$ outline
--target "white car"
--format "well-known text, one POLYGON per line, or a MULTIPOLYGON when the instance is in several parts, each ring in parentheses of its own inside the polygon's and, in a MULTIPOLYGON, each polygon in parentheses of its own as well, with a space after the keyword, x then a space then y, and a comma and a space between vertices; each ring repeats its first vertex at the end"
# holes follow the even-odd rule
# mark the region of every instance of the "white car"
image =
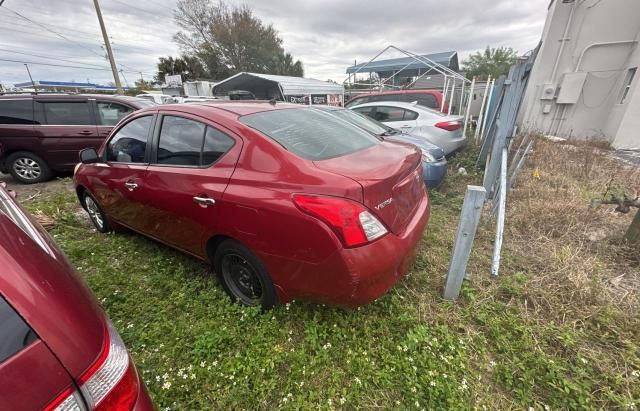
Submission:
POLYGON ((358 105, 350 108, 355 111, 370 117, 404 133, 423 138, 429 142, 443 149, 447 155, 463 147, 465 140, 463 133, 463 116, 448 115, 414 103, 387 101, 381 101, 358 105))
POLYGON ((173 96, 156 93, 144 93, 136 96, 136 97, 144 99, 155 102, 157 104, 170 104, 176 102, 173 96))

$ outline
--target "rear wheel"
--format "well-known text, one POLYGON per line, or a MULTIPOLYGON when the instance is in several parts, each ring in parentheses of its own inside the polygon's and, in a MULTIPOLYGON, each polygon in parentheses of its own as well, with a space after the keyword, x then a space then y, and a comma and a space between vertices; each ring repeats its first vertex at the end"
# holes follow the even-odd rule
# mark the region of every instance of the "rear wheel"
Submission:
POLYGON ((25 184, 37 183, 49 180, 53 175, 45 161, 41 158, 33 153, 21 151, 22 152, 16 152, 8 156, 6 162, 10 174, 18 181, 25 184))
POLYGON ((261 306, 265 308, 272 308, 276 303, 276 297, 275 288, 266 269, 259 259, 247 248, 239 242, 232 240, 224 240, 217 248, 214 258, 214 268, 220 279, 225 290, 233 300, 249 306, 261 306))
POLYGON ((83 203, 88 214, 97 231, 104 233, 111 231, 111 228, 105 214, 103 212, 99 206, 94 198, 86 190, 82 196, 83 203))

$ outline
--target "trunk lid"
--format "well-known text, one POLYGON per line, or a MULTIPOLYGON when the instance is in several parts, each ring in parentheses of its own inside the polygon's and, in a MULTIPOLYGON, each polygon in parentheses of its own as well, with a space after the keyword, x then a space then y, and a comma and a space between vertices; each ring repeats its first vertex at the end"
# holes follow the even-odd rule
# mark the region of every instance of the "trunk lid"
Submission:
POLYGON ((360 184, 363 190, 363 202, 380 220, 391 231, 396 234, 402 231, 415 211, 425 190, 422 176, 421 157, 421 151, 415 146, 399 142, 386 141, 363 150, 327 160, 314 161, 314 165, 323 170, 332 172, 349 178, 360 184))

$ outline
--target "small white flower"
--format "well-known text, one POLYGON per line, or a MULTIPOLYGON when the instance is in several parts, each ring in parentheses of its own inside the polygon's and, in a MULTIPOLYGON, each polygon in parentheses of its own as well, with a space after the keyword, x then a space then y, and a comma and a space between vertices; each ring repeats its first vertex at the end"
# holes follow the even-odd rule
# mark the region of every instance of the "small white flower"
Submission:
POLYGON ((166 380, 170 377, 169 376, 166 372, 165 375, 164 373, 162 377, 165 381, 166 380))
POLYGON ((333 402, 331 398, 330 397, 327 401, 328 405, 331 406, 333 405, 333 402))
POLYGON ((206 361, 201 361, 200 366, 200 367, 204 368, 206 365, 206 361))
POLYGON ((580 359, 583 364, 587 364, 589 362, 584 358, 580 358, 580 359))
POLYGON ((640 371, 637 370, 633 370, 631 373, 632 376, 638 378, 636 377, 640 377, 640 371))
POLYGON ((346 400, 344 397, 341 397, 340 400, 340 404, 342 404, 340 405, 345 404, 346 400))
POLYGON ((489 362, 489 364, 491 367, 495 367, 496 366, 496 362, 492 360, 492 361, 489 362))
POLYGON ((417 388, 415 386, 411 388, 411 392, 416 393, 417 392, 417 388))
POLYGON ((357 377, 355 377, 354 381, 355 379, 355 381, 358 385, 362 385, 362 384, 361 380, 357 377))
POLYGON ((436 386, 436 382, 432 380, 430 383, 430 386, 435 387, 436 386))
POLYGON ((419 403, 416 399, 415 403, 416 407, 418 407, 419 409, 420 405, 419 403))
POLYGON ((171 386, 171 382, 167 381, 165 381, 162 386, 163 391, 164 390, 168 390, 171 386))
POLYGON ((127 326, 127 328, 133 328, 134 324, 132 323, 128 323, 127 326))

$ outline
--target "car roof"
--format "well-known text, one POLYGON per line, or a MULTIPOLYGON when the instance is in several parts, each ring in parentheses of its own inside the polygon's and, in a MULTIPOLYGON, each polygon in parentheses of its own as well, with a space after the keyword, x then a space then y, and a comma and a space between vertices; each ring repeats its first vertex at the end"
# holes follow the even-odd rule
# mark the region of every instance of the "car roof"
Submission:
POLYGON ((382 95, 405 94, 441 94, 441 90, 435 89, 405 89, 401 90, 376 91, 365 93, 361 93, 353 96, 352 98, 354 99, 359 97, 377 95, 382 95))
MULTIPOLYGON (((310 106, 304 106, 290 103, 276 102, 275 103, 263 100, 224 100, 220 101, 206 101, 183 104, 178 105, 183 107, 189 104, 202 107, 216 108, 222 110, 241 116, 262 112, 286 109, 296 109, 307 108, 310 106)), ((165 108, 172 105, 163 105, 162 108, 165 108)))
POLYGON ((435 111, 429 109, 426 107, 416 104, 407 102, 389 101, 379 101, 375 102, 372 102, 360 104, 351 108, 365 107, 378 106, 389 106, 408 109, 415 110, 424 110, 435 111))

